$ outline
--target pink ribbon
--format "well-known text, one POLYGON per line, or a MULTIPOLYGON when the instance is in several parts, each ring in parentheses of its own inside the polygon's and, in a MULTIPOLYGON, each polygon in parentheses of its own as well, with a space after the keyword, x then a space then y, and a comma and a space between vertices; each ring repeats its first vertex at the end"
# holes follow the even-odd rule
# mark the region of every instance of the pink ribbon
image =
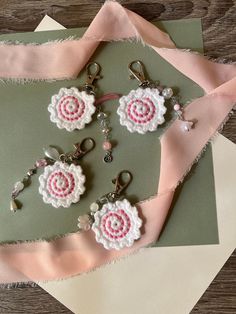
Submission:
POLYGON ((210 61, 198 54, 187 51, 177 49, 167 34, 162 31, 136 14, 124 8, 119 4, 113 1, 108 1, 103 6, 81 39, 43 45, 0 45, 0 77, 9 78, 53 79, 72 78, 77 76, 97 47, 100 41, 120 40, 134 38, 141 40, 147 45, 151 46, 157 53, 174 66, 178 70, 202 87, 207 94, 191 103, 185 110, 185 118, 189 120, 197 120, 196 128, 187 133, 183 133, 179 127, 180 121, 176 120, 167 130, 161 138, 161 169, 157 195, 153 198, 137 204, 144 222, 141 238, 130 248, 117 251, 108 251, 96 242, 92 231, 79 234, 76 233, 51 242, 35 242, 0 246, 0 281, 4 283, 15 281, 42 280, 49 280, 63 278, 89 271, 121 257, 132 253, 144 247, 157 240, 159 236, 169 210, 176 187, 190 169, 204 147, 226 119, 236 101, 236 65, 218 64, 210 61))

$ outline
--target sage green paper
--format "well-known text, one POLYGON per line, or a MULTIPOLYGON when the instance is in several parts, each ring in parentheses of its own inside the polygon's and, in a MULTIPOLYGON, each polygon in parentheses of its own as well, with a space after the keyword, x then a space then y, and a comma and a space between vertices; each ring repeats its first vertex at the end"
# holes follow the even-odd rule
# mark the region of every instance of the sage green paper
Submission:
MULTIPOLYGON (((129 133, 125 127, 121 127, 116 112, 118 101, 111 101, 105 105, 105 109, 110 113, 113 140, 116 144, 113 151, 114 161, 110 164, 104 164, 102 160, 104 155, 102 148, 103 138, 94 114, 94 122, 90 124, 83 130, 70 133, 65 130, 59 130, 56 125, 50 122, 47 107, 53 94, 57 93, 60 87, 82 86, 86 80, 84 71, 76 81, 42 82, 22 85, 7 83, 0 83, 1 106, 0 125, 0 242, 8 242, 22 240, 49 239, 58 235, 63 235, 77 230, 77 219, 79 215, 88 211, 90 204, 103 194, 112 191, 113 187, 111 181, 122 169, 129 169, 133 174, 133 181, 127 190, 127 197, 133 202, 145 199, 156 194, 159 176, 160 154, 160 143, 158 138, 163 132, 165 125, 161 127, 155 132, 142 135, 129 133), (32 184, 21 193, 18 198, 23 204, 22 210, 15 213, 9 212, 9 207, 11 191, 15 182, 22 179, 28 168, 32 167, 35 161, 43 156, 43 147, 50 145, 57 145, 65 152, 71 151, 74 144, 89 136, 94 138, 96 142, 96 148, 81 160, 81 165, 86 176, 86 191, 79 203, 72 205, 69 209, 61 208, 57 209, 43 203, 41 196, 38 192, 39 183, 37 178, 41 172, 32 177, 32 184)), ((218 236, 211 148, 208 148, 203 157, 185 183, 181 188, 181 192, 176 198, 165 228, 157 245, 185 245, 218 243, 218 236)), ((102 67, 103 78, 97 82, 98 90, 98 96, 105 93, 114 92, 125 94, 138 87, 138 82, 134 80, 129 80, 127 66, 129 62, 137 59, 142 60, 145 65, 149 78, 160 81, 162 85, 170 86, 180 93, 184 102, 202 95, 202 91, 196 84, 189 80, 162 59, 150 47, 145 47, 140 43, 115 42, 107 44, 103 43, 93 57, 102 67)), ((202 51, 201 23, 197 18, 193 20, 173 21, 158 23, 159 27, 169 32, 179 48, 191 48, 198 51, 202 51)), ((0 40, 19 40, 25 42, 44 42, 50 40, 63 39, 73 35, 80 37, 85 29, 80 29, 6 35, 0 36, 0 40)), ((166 119, 171 120, 169 112, 166 119)))

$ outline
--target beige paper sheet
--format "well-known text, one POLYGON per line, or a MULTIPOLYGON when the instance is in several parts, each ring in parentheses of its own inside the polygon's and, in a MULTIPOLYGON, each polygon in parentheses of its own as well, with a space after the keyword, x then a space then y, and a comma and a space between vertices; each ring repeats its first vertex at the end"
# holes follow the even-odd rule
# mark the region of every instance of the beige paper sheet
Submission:
MULTIPOLYGON (((220 134, 212 144, 213 152, 215 182, 220 244, 216 245, 173 247, 161 247, 142 250, 139 254, 134 255, 119 262, 99 269, 93 272, 62 281, 45 283, 40 283, 40 286, 75 313, 82 314, 154 314, 188 314, 214 278, 233 251, 236 246, 236 212, 234 208, 236 201, 235 189, 236 177, 236 167, 235 163, 236 153, 236 146, 220 134)), ((45 17, 36 31, 57 29, 58 23, 52 26, 52 20, 45 17)))
POLYGON ((35 30, 35 32, 40 31, 59 30, 62 29, 66 29, 66 28, 53 19, 47 15, 45 15, 45 16, 35 30))

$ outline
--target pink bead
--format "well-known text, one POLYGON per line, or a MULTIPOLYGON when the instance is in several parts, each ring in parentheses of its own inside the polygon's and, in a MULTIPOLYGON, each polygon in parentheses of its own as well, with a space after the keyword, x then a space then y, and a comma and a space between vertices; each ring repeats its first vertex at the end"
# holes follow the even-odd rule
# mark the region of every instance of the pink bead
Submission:
POLYGON ((174 107, 175 112, 176 111, 180 110, 180 105, 179 104, 175 104, 174 107))
POLYGON ((110 150, 111 150, 112 146, 111 142, 107 141, 106 141, 104 142, 103 143, 103 149, 107 151, 110 150))
POLYGON ((35 164, 37 168, 43 167, 47 166, 47 160, 45 159, 41 159, 37 160, 35 164))

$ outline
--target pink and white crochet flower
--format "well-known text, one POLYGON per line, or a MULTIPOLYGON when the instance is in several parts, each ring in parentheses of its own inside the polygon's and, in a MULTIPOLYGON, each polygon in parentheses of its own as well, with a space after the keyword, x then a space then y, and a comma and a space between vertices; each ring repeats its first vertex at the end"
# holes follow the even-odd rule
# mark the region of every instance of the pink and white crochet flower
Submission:
POLYGON ((52 96, 51 101, 48 107, 48 111, 50 112, 50 120, 57 124, 58 128, 62 129, 64 128, 68 131, 72 131, 76 129, 83 129, 87 123, 91 122, 92 116, 96 109, 94 105, 95 99, 94 95, 89 94, 84 91, 80 92, 77 88, 74 87, 70 88, 61 88, 58 94, 52 96))
POLYGON ((109 202, 103 205, 100 211, 97 211, 94 215, 94 222, 91 229, 95 232, 96 241, 102 244, 107 250, 114 249, 119 250, 125 247, 129 247, 133 245, 134 240, 139 239, 141 234, 140 233, 140 228, 142 224, 142 220, 138 216, 137 208, 131 205, 128 200, 124 199, 124 200, 113 203, 109 202))
POLYGON ((135 90, 131 90, 129 94, 125 96, 122 96, 119 100, 120 105, 118 108, 117 112, 120 117, 120 124, 127 127, 127 128, 131 133, 136 132, 143 134, 149 131, 155 131, 159 125, 163 124, 165 120, 164 115, 167 109, 164 105, 165 100, 163 96, 160 95, 158 89, 154 88, 139 88, 135 90))
POLYGON ((55 208, 62 207, 68 208, 72 203, 76 203, 80 200, 80 195, 84 193, 85 189, 84 185, 85 181, 85 177, 82 172, 82 168, 78 165, 64 163, 57 161, 53 165, 44 167, 44 173, 39 177, 39 181, 40 185, 39 188, 39 192, 43 197, 43 201, 48 204, 52 204, 55 208))

